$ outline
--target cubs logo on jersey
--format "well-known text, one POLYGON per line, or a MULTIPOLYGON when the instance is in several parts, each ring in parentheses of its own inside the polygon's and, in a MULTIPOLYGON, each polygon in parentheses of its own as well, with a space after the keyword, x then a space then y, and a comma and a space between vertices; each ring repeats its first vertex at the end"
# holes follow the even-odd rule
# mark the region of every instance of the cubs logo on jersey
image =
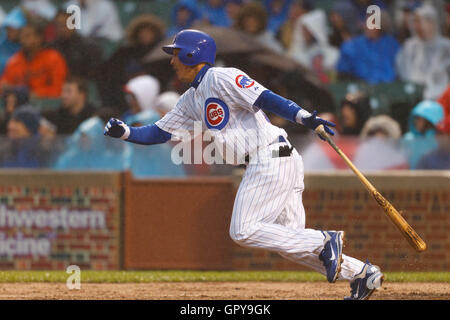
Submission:
POLYGON ((205 112, 205 120, 206 126, 210 129, 214 129, 221 130, 228 123, 229 117, 229 109, 227 105, 221 100, 216 98, 210 98, 206 100, 204 112, 205 112))
POLYGON ((235 80, 236 83, 239 88, 249 88, 253 86, 255 82, 251 79, 247 77, 244 75, 241 74, 237 76, 235 80))

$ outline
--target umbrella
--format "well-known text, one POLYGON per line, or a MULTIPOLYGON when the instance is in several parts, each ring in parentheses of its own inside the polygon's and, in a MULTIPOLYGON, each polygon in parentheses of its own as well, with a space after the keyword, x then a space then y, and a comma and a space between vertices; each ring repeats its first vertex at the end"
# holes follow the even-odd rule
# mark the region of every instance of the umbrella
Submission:
MULTIPOLYGON (((275 87, 274 82, 279 82, 276 86, 285 88, 285 94, 294 98, 299 102, 317 105, 322 105, 327 109, 335 109, 328 91, 314 74, 296 61, 282 54, 276 52, 266 47, 252 37, 240 31, 233 29, 207 25, 203 25, 195 28, 207 33, 214 38, 217 48, 217 54, 216 61, 218 65, 232 66, 245 71, 257 81, 269 88, 275 87)), ((171 57, 162 50, 162 46, 173 43, 173 37, 167 37, 143 58, 142 62, 146 65, 148 72, 158 77, 162 83, 168 83, 173 74, 169 64, 171 57)))
MULTIPOLYGON (((248 54, 259 51, 266 50, 264 46, 250 36, 237 30, 228 28, 205 25, 206 26, 199 26, 197 29, 207 33, 215 40, 217 48, 217 55, 219 56, 233 54, 248 54)), ((172 44, 173 42, 173 37, 167 37, 158 44, 149 54, 144 57, 142 61, 147 64, 163 60, 169 60, 170 56, 165 53, 161 48, 165 45, 172 44)))

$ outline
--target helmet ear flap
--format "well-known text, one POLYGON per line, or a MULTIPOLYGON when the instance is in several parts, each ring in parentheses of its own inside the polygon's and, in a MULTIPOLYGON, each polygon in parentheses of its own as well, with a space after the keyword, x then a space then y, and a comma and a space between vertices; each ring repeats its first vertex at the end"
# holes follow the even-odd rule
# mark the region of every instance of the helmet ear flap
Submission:
POLYGON ((197 51, 199 51, 195 49, 193 50, 188 50, 188 48, 183 48, 178 55, 181 62, 186 65, 188 66, 192 66, 197 64, 197 62, 195 60, 197 55, 197 51))

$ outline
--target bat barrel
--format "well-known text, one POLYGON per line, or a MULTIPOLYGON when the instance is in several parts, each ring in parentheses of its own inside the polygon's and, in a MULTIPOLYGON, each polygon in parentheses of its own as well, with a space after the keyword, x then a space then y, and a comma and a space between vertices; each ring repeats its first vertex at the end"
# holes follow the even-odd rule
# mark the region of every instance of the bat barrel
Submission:
POLYGON ((426 250, 427 246, 423 239, 416 232, 401 215, 389 201, 382 196, 379 192, 375 190, 372 194, 374 198, 377 202, 382 208, 386 214, 399 230, 414 249, 419 252, 422 252, 426 250))

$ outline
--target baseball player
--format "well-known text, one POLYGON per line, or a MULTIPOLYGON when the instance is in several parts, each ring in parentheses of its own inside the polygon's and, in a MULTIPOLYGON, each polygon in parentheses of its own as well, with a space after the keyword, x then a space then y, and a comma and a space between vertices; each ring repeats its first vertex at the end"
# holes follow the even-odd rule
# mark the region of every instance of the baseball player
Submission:
POLYGON ((304 125, 313 130, 322 124, 328 134, 335 135, 331 128, 336 125, 317 117, 317 112, 310 113, 293 102, 282 97, 265 88, 239 69, 214 67, 216 52, 215 40, 204 32, 190 29, 179 32, 171 45, 164 46, 163 50, 172 56, 171 63, 179 79, 190 84, 190 88, 180 97, 174 109, 154 124, 140 127, 128 127, 123 121, 113 118, 106 123, 104 134, 133 143, 149 145, 163 143, 172 139, 182 139, 184 132, 194 132, 194 123, 200 122, 204 132, 208 131, 213 137, 215 144, 224 148, 223 156, 238 163, 246 162, 246 169, 236 196, 229 231, 231 238, 239 245, 273 251, 290 260, 309 267, 325 275, 330 284, 342 278, 350 281, 351 295, 346 299, 367 299, 376 288, 380 287, 384 277, 379 268, 368 261, 364 262, 342 254, 344 237, 344 231, 322 231, 305 228, 305 213, 302 201, 304 171, 302 158, 289 142, 285 131, 271 124, 263 111, 270 111, 288 120, 304 125))

